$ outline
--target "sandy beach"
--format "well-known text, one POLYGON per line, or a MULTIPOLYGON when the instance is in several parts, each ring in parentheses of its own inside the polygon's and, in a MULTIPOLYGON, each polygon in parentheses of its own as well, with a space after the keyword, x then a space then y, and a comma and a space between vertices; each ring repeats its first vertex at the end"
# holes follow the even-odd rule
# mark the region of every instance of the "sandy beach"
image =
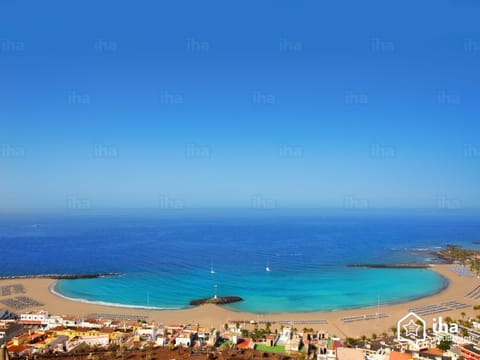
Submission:
MULTIPOLYGON (((436 314, 422 316, 431 327, 432 318, 451 316, 454 319, 460 319, 463 311, 469 316, 476 316, 472 307, 478 300, 464 296, 480 284, 480 280, 473 277, 460 276, 451 269, 452 265, 433 265, 432 270, 437 272, 448 280, 448 286, 438 293, 430 296, 404 303, 377 306, 329 312, 325 312, 258 314, 232 311, 221 306, 213 305, 204 305, 193 308, 177 310, 152 310, 133 308, 127 308, 93 304, 69 300, 56 295, 50 291, 55 281, 50 279, 18 279, 0 280, 0 286, 19 284, 23 285, 25 293, 6 296, 0 295, 0 301, 20 295, 29 297, 43 304, 42 306, 32 307, 19 311, 0 303, 0 308, 5 308, 19 313, 37 309, 44 309, 54 314, 65 315, 84 315, 92 313, 121 314, 149 316, 148 318, 164 324, 195 323, 210 327, 223 327, 224 323, 230 320, 255 321, 266 320, 277 322, 281 320, 295 321, 308 320, 327 320, 326 324, 317 325, 303 324, 294 324, 299 329, 310 327, 325 330, 331 335, 357 337, 364 335, 368 337, 373 333, 380 334, 384 332, 391 334, 391 327, 396 326, 398 320, 408 313, 409 309, 454 301, 471 306, 459 309, 454 309, 436 314), (341 319, 347 317, 375 315, 377 311, 386 315, 385 318, 345 322, 341 319)), ((278 323, 271 327, 281 327, 278 323)))

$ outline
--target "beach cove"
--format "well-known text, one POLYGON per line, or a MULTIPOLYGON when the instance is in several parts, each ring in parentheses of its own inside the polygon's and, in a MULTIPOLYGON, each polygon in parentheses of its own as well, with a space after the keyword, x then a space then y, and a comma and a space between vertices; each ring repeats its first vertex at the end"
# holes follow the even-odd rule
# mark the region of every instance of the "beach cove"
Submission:
POLYGON ((315 312, 287 312, 267 314, 261 314, 248 312, 234 311, 223 306, 208 304, 186 309, 168 310, 143 309, 132 307, 123 307, 94 304, 70 300, 59 296, 50 290, 54 288, 55 280, 47 279, 30 279, 0 280, 0 286, 5 286, 13 283, 22 285, 25 291, 24 295, 36 300, 43 305, 27 309, 44 309, 55 314, 69 314, 83 316, 91 314, 108 314, 140 316, 166 324, 187 323, 199 323, 206 326, 217 327, 222 327, 225 322, 232 321, 256 322, 269 321, 276 327, 289 322, 300 328, 304 326, 319 328, 341 337, 348 336, 352 337, 376 333, 389 332, 391 327, 404 315, 413 309, 422 314, 422 317, 430 323, 434 317, 443 316, 449 316, 453 318, 460 318, 462 312, 474 316, 473 306, 477 300, 473 297, 466 296, 480 284, 478 278, 465 276, 457 271, 452 265, 433 265, 432 270, 448 280, 448 285, 439 292, 430 296, 398 304, 373 306, 346 310, 315 312), (436 307, 444 312, 428 314, 428 310, 436 307))

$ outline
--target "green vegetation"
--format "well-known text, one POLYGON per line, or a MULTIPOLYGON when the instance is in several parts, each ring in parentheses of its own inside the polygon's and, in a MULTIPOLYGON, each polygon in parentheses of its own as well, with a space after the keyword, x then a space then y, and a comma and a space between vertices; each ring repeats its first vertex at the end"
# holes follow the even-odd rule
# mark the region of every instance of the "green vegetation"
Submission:
POLYGON ((345 339, 345 343, 349 346, 352 347, 356 345, 358 342, 358 340, 354 338, 350 337, 348 337, 345 339))
POLYGON ((476 273, 478 277, 479 274, 480 276, 480 259, 476 257, 474 257, 470 259, 470 269, 471 271, 476 273))
POLYGON ((480 276, 480 251, 476 250, 469 249, 465 249, 458 246, 452 245, 447 245, 446 249, 442 250, 440 253, 444 258, 453 261, 457 261, 466 264, 470 264, 470 270, 480 276))
POLYGON ((445 351, 449 350, 452 344, 452 341, 446 338, 441 339, 437 345, 438 348, 445 351))
POLYGON ((251 338, 256 341, 256 340, 266 338, 267 335, 271 332, 266 330, 268 329, 261 329, 255 328, 250 334, 251 338))
POLYGON ((446 249, 442 250, 441 252, 442 256, 453 261, 465 262, 468 260, 476 259, 476 255, 480 255, 480 252, 475 250, 461 248, 461 247, 453 245, 447 245, 446 249))
POLYGON ((233 341, 228 340, 224 340, 219 343, 219 348, 227 348, 231 347, 233 343, 231 342, 233 341))
POLYGON ((285 350, 285 346, 273 346, 271 347, 266 345, 258 344, 255 346, 255 350, 274 353, 281 353, 286 354, 285 350))

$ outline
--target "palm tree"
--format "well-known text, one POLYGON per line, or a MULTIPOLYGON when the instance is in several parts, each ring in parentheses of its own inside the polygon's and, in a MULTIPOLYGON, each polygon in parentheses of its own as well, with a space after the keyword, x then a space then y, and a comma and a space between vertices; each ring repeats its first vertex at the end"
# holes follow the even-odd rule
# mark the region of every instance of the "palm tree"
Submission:
POLYGON ((390 332, 391 330, 393 334, 395 337, 397 332, 397 328, 396 326, 392 326, 391 328, 390 326, 390 332))
POLYGON ((355 345, 356 341, 354 338, 348 337, 347 336, 345 343, 346 341, 346 343, 348 346, 353 347, 355 345))
POLYGON ((466 314, 465 312, 461 312, 462 319, 463 321, 466 314))
POLYGON ((266 331, 269 332, 270 332, 271 323, 270 322, 266 322, 266 331))

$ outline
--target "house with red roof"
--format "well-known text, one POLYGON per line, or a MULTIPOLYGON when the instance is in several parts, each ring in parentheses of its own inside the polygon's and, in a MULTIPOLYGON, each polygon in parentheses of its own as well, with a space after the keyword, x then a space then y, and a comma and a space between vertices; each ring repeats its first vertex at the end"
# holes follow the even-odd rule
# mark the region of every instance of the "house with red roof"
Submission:
POLYGON ((407 353, 401 352, 392 351, 390 354, 390 360, 413 360, 413 357, 411 353, 407 353))

